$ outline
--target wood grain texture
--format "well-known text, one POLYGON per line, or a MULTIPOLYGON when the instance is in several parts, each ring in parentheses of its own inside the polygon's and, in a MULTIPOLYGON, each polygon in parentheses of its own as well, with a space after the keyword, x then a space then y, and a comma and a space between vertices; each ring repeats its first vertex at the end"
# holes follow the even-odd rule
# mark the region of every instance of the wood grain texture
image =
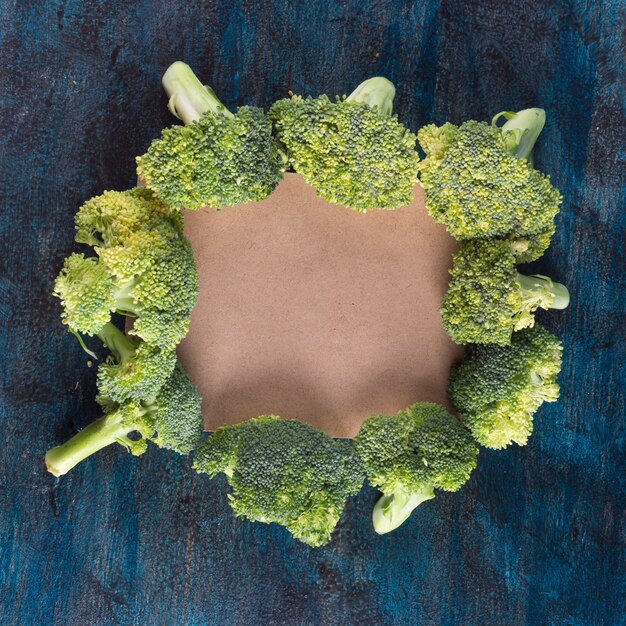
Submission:
POLYGON ((404 0, 234 0, 227 2, 85 0, 6 0, 0 4, 0 432, 0 623, 9 625, 198 624, 525 624, 612 625, 625 622, 624 364, 626 359, 624 287, 625 6, 623 0, 504 3, 485 0, 408 1, 404 0), (116 449, 104 452, 59 481, 46 474, 42 460, 45 450, 94 418, 94 372, 85 367, 85 355, 58 322, 59 308, 50 295, 53 278, 72 245, 72 215, 83 200, 106 189, 123 189, 134 183, 134 159, 170 120, 158 80, 163 70, 173 59, 184 59, 217 88, 227 105, 266 105, 289 92, 342 94, 370 74, 385 74, 398 86, 397 111, 414 129, 429 121, 488 119, 497 111, 534 105, 547 109, 548 121, 537 154, 537 163, 563 191, 564 203, 552 249, 534 268, 568 284, 574 301, 565 313, 540 316, 566 342, 561 402, 543 408, 528 447, 481 454, 479 468, 461 493, 440 495, 394 534, 378 538, 370 528, 370 511, 376 492, 367 488, 350 504, 331 544, 315 551, 293 541, 283 529, 235 520, 226 503, 224 482, 196 476, 185 459, 156 450, 137 460, 116 449))

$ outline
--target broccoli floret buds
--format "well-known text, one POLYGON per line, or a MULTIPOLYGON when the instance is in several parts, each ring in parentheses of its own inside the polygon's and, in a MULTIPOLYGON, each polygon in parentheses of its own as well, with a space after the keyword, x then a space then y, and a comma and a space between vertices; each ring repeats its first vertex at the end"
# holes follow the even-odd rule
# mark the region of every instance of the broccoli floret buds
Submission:
POLYGON ((111 353, 98 369, 98 390, 101 395, 117 403, 122 403, 128 400, 146 401, 155 396, 171 374, 176 364, 176 354, 174 350, 164 350, 146 342, 137 341, 127 336, 109 321, 97 334, 111 353))
POLYGON ((294 537, 312 546, 318 546, 327 542, 341 515, 347 498, 360 490, 364 478, 362 468, 349 443, 334 440, 327 435, 297 420, 284 420, 274 415, 267 415, 238 424, 219 428, 197 452, 194 464, 195 469, 212 477, 219 473, 225 473, 231 488, 230 503, 236 515, 255 521, 282 524, 294 537))
POLYGON ((190 452, 197 444, 203 428, 203 420, 201 410, 201 399, 195 387, 178 364, 166 382, 152 399, 142 402, 132 400, 118 404, 109 400, 103 402, 108 409, 105 415, 89 425, 63 444, 48 451, 45 458, 48 470, 57 477, 65 474, 80 462, 105 447, 114 443, 120 443, 136 456, 146 451, 146 440, 152 440, 160 446, 184 454, 190 452))
POLYGON ((449 394, 455 406, 462 414, 475 439, 482 445, 491 448, 503 448, 514 442, 524 446, 533 429, 533 416, 543 402, 552 402, 558 400, 559 388, 556 378, 561 369, 562 349, 560 341, 541 326, 537 324, 533 327, 514 334, 510 345, 505 346, 489 345, 468 345, 463 361, 452 369, 449 384, 449 394))
POLYGON ((525 276, 517 272, 515 250, 517 243, 506 240, 472 240, 463 243, 454 255, 454 263, 451 271, 452 279, 440 310, 444 327, 451 338, 458 343, 492 343, 504 345, 509 343, 513 332, 533 325, 535 309, 563 309, 569 305, 569 294, 566 287, 544 276, 525 276))
MULTIPOLYGON (((419 130, 418 139, 427 156, 420 164, 420 179, 425 190, 426 207, 434 220, 445 225, 452 236, 459 240, 478 238, 511 236, 542 237, 534 243, 536 248, 540 242, 547 246, 550 237, 545 235, 554 231, 553 219, 559 210, 561 195, 551 184, 549 178, 534 169, 528 160, 535 142, 543 126, 545 115, 541 109, 529 109, 516 114, 504 113, 508 120, 501 129, 494 125, 473 121, 464 122, 459 128, 448 123, 441 127, 430 125, 419 130)), ((538 258, 542 250, 533 252, 538 258)))
POLYGON ((276 135, 286 151, 291 165, 317 192, 319 196, 330 202, 343 204, 350 208, 361 211, 379 208, 393 209, 410 203, 413 196, 413 187, 416 182, 419 159, 415 151, 415 137, 391 113, 395 88, 386 78, 376 77, 364 82, 349 96, 333 101, 323 94, 317 98, 295 96, 276 102, 268 113, 274 124, 276 135))
POLYGON ((415 507, 434 496, 434 489, 456 491, 467 481, 476 464, 478 450, 468 429, 443 407, 432 403, 417 403, 393 416, 374 415, 365 421, 353 442, 357 456, 362 460, 369 482, 380 489, 383 494, 374 507, 373 521, 376 532, 383 534, 394 530, 408 518, 415 507))
POLYGON ((146 154, 137 158, 137 174, 159 198, 171 206, 198 209, 204 206, 220 208, 263 199, 273 191, 282 177, 282 161, 272 136, 271 122, 261 109, 247 106, 240 107, 234 115, 218 100, 212 89, 202 85, 188 65, 177 61, 169 67, 163 77, 163 85, 169 97, 169 110, 184 122, 186 126, 174 126, 164 130, 160 138, 153 141, 146 154))
POLYGON ((197 298, 198 288, 197 270, 191 246, 183 234, 179 212, 171 212, 145 190, 133 189, 125 192, 110 191, 85 203, 78 213, 76 220, 78 241, 92 243, 98 257, 86 257, 81 254, 73 254, 68 258, 55 284, 54 294, 61 299, 63 306, 62 320, 74 331, 91 335, 97 334, 115 311, 135 318, 131 333, 165 350, 172 350, 187 333, 190 314, 197 298))

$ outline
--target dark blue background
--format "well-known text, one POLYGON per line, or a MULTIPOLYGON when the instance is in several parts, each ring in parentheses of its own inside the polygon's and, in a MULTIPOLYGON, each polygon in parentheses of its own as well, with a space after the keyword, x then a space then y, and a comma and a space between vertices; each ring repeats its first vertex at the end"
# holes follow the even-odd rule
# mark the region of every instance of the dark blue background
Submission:
POLYGON ((5 624, 246 624, 624 624, 625 559, 624 298, 625 5, 623 1, 401 1, 397 0, 162 2, 35 0, 0 4, 1 115, 0 120, 0 438, 0 623, 5 624), (573 303, 565 313, 540 316, 566 343, 561 402, 542 408, 529 446, 481 454, 480 467, 461 493, 443 494, 421 508, 397 533, 379 538, 370 529, 370 511, 376 493, 368 487, 350 504, 330 546, 314 550, 292 540, 283 529, 235 520, 226 502, 224 481, 195 476, 186 459, 156 449, 136 460, 119 449, 107 450, 58 481, 44 471, 43 453, 95 417, 94 372, 85 367, 86 356, 59 323, 59 306, 50 295, 53 278, 73 245, 72 216, 82 201, 107 189, 123 189, 135 183, 134 159, 171 119, 158 79, 175 59, 186 59, 230 107, 247 103, 265 106, 288 92, 343 94, 369 75, 384 74, 398 85, 397 112, 414 130, 424 123, 489 118, 497 111, 536 105, 547 109, 548 121, 537 152, 537 163, 564 192, 564 206, 552 248, 535 268, 569 284, 573 303))

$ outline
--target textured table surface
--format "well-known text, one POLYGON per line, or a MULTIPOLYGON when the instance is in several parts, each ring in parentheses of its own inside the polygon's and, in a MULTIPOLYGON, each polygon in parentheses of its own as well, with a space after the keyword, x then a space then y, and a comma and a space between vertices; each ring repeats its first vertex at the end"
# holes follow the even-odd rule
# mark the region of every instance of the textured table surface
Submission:
POLYGON ((234 0, 227 2, 80 0, 6 0, 0 4, 0 462, 0 623, 9 625, 208 624, 528 624, 613 625, 626 622, 624 428, 625 307, 624 296, 625 5, 622 0, 542 2, 356 0, 336 1, 234 0), (106 451, 58 481, 44 471, 43 453, 95 417, 94 372, 85 367, 85 355, 58 322, 59 307, 50 295, 52 280, 72 245, 72 216, 81 202, 105 189, 123 189, 134 183, 134 159, 170 119, 158 80, 165 66, 183 58, 216 87, 229 107, 249 103, 264 106, 289 92, 343 94, 367 76, 382 73, 397 83, 397 113, 414 128, 430 121, 488 119, 499 110, 537 105, 546 108, 549 119, 537 152, 537 162, 563 191, 564 203, 552 249, 534 268, 569 284, 573 300, 567 312, 540 316, 566 343, 561 402, 545 406, 537 418, 535 433, 527 447, 481 454, 479 468, 461 493, 439 495, 393 535, 377 537, 370 528, 370 508, 377 496, 369 487, 350 503, 331 544, 314 551, 292 540, 283 529, 236 520, 227 506, 224 481, 195 476, 187 460, 155 449, 138 460, 117 449, 106 451))

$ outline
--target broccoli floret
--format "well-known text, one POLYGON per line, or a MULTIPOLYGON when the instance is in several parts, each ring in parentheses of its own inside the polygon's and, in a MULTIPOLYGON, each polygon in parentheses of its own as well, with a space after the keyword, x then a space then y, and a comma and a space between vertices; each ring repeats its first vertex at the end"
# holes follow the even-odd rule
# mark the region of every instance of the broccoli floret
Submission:
POLYGON ((563 309, 569 305, 569 294, 566 287, 544 276, 524 276, 516 271, 517 258, 511 240, 472 240, 461 243, 459 250, 454 255, 454 264, 450 271, 452 278, 440 311, 445 330, 454 341, 461 344, 468 343, 509 344, 513 332, 533 325, 536 308, 553 309, 563 309))
POLYGON ((294 420, 284 420, 274 415, 266 415, 235 425, 222 427, 216 431, 198 451, 194 464, 195 469, 212 477, 219 473, 225 473, 231 487, 230 503, 236 515, 255 521, 282 524, 295 537, 311 546, 318 546, 327 542, 341 515, 347 498, 359 491, 364 479, 362 469, 349 443, 338 441, 304 423, 294 420))
POLYGON ((142 402, 131 400, 120 404, 106 399, 100 399, 107 410, 104 416, 89 425, 63 444, 48 451, 45 458, 48 471, 57 476, 64 475, 81 461, 103 448, 114 443, 119 443, 136 455, 142 454, 146 449, 148 440, 152 440, 155 444, 186 455, 197 445, 203 429, 203 419, 201 411, 201 399, 195 387, 178 363, 164 385, 152 399, 142 402))
POLYGON ((100 394, 117 403, 122 403, 128 400, 145 401, 155 396, 171 375, 176 363, 176 354, 174 350, 163 350, 146 342, 140 342, 128 337, 109 321, 97 334, 104 344, 112 353, 98 368, 98 389, 100 394))
POLYGON ((241 106, 234 115, 218 100, 212 89, 201 84, 189 66, 180 61, 170 66, 161 80, 169 98, 169 110, 184 122, 185 126, 174 126, 164 130, 160 138, 153 141, 146 154, 137 158, 137 174, 156 195, 170 206, 197 209, 207 206, 219 208, 263 199, 272 193, 282 177, 282 161, 272 136, 271 122, 260 108, 241 106))
POLYGON ((122 245, 124 241, 139 231, 149 230, 165 221, 180 233, 184 232, 182 215, 178 209, 167 205, 158 200, 150 190, 140 187, 124 191, 106 191, 102 194, 92 198, 83 204, 76 215, 75 220, 76 233, 75 241, 93 246, 108 247, 122 245))
POLYGON ((506 447, 514 442, 524 446, 533 429, 533 416, 543 402, 557 401, 559 394, 557 376, 561 369, 562 347, 558 339, 538 324, 514 334, 510 346, 482 345, 468 345, 463 361, 452 368, 448 389, 449 394, 456 408, 464 415, 465 421, 477 441, 484 446, 497 449, 506 447))
POLYGON ((459 240, 502 236, 539 237, 533 244, 535 259, 541 254, 540 246, 549 244, 549 236, 554 230, 553 221, 562 199, 559 191, 552 186, 548 177, 535 170, 528 160, 545 119, 545 113, 540 109, 528 109, 515 114, 504 114, 510 118, 502 128, 493 125, 469 120, 458 127, 448 123, 439 128, 433 125, 423 127, 418 133, 418 139, 427 156, 420 164, 420 178, 425 190, 426 207, 434 220, 445 225, 452 236, 459 240))
POLYGON ((131 333, 165 350, 171 350, 185 335, 188 329, 190 314, 197 298, 198 286, 197 270, 191 246, 183 234, 179 213, 169 214, 161 203, 145 195, 145 191, 132 190, 125 192, 108 192, 87 202, 81 209, 77 218, 77 238, 97 244, 94 249, 100 258, 88 258, 81 254, 71 254, 56 281, 54 294, 62 300, 64 310, 61 319, 74 331, 90 335, 97 334, 115 311, 136 318, 131 333))
POLYGON ((361 211, 378 208, 393 209, 410 203, 413 196, 413 187, 417 181, 419 159, 415 150, 416 136, 410 132, 391 114, 395 88, 391 82, 381 76, 364 81, 350 96, 331 101, 325 94, 314 99, 296 96, 276 102, 268 113, 274 123, 275 131, 287 154, 292 167, 316 190, 319 196, 330 202, 343 204, 350 208, 361 211))
POLYGON ((369 482, 383 493, 373 509, 373 521, 376 532, 382 534, 395 530, 405 521, 419 504, 434 497, 434 489, 457 491, 469 478, 476 465, 478 449, 468 429, 442 406, 432 403, 417 403, 393 416, 375 415, 365 421, 353 442, 356 453, 363 463, 369 482))

